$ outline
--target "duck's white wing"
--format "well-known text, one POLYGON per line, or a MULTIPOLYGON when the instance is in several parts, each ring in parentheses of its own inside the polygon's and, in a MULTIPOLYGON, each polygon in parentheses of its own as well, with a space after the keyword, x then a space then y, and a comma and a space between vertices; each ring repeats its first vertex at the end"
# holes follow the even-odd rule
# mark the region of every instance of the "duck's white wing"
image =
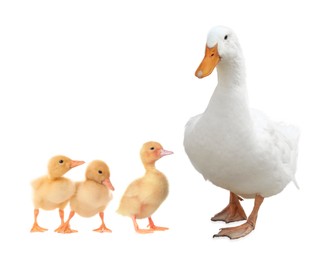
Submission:
POLYGON ((187 122, 185 126, 185 131, 187 128, 187 130, 189 129, 193 129, 194 125, 195 125, 203 114, 198 114, 198 115, 191 117, 188 122, 187 122))
POLYGON ((254 123, 254 127, 256 136, 263 151, 267 151, 275 157, 280 164, 284 170, 291 178, 294 183, 298 187, 297 183, 295 179, 296 166, 298 154, 298 143, 300 132, 297 127, 280 122, 274 122, 269 119, 260 111, 253 109, 252 108, 251 113, 252 119, 254 123))

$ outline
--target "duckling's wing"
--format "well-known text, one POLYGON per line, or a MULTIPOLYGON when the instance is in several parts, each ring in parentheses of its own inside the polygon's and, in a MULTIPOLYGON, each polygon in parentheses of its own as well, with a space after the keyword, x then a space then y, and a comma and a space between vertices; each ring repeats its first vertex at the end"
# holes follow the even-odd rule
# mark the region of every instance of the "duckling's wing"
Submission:
POLYGON ((131 216, 138 214, 140 212, 141 204, 140 198, 141 184, 141 179, 136 179, 138 180, 133 181, 127 188, 122 197, 117 212, 122 215, 131 216))
POLYGON ((43 183, 47 180, 47 177, 45 176, 41 177, 40 177, 36 179, 31 182, 31 187, 32 185, 33 190, 35 190, 35 191, 39 189, 43 183))
POLYGON ((139 195, 141 191, 141 179, 136 179, 136 180, 129 184, 129 185, 123 195, 123 197, 135 197, 139 195))

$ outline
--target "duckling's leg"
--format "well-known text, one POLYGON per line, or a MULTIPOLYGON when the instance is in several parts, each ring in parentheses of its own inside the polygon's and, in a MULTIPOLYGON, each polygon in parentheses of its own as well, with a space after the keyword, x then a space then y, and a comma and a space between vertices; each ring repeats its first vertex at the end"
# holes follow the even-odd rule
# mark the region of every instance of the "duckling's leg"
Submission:
POLYGON ((99 212, 99 215, 101 219, 102 223, 100 227, 96 229, 92 230, 94 231, 103 233, 101 232, 113 232, 105 226, 104 219, 104 212, 99 212))
POLYGON ((59 209, 59 214, 61 221, 61 225, 65 224, 64 223, 64 210, 63 209, 59 209))
POLYGON ((239 226, 221 229, 219 233, 214 235, 213 237, 227 236, 231 239, 235 239, 243 237, 247 235, 253 230, 255 229, 256 222, 259 209, 264 199, 261 195, 256 195, 255 200, 254 207, 250 215, 247 220, 247 222, 239 226))
POLYGON ((160 231, 168 230, 170 228, 165 227, 161 227, 157 226, 153 223, 153 221, 151 217, 148 217, 149 223, 148 228, 149 226, 151 230, 160 231))
POLYGON ((75 212, 73 211, 71 211, 69 216, 68 220, 55 230, 55 232, 62 233, 74 233, 79 231, 76 230, 72 230, 70 227, 69 221, 72 219, 75 214, 75 212))
POLYGON ((211 218, 212 221, 224 221, 227 223, 237 221, 244 220, 248 219, 239 201, 243 199, 241 198, 232 192, 230 192, 230 199, 229 203, 226 208, 224 208, 221 212, 217 213, 214 217, 211 218))
POLYGON ((43 232, 49 230, 44 228, 43 228, 39 226, 37 222, 37 218, 39 213, 39 209, 34 209, 34 223, 30 231, 31 232, 43 232))
POLYGON ((61 229, 60 228, 64 225, 64 210, 63 209, 59 209, 59 215, 61 220, 61 224, 60 225, 56 230, 55 228, 55 232, 59 232, 57 231, 61 229))
POLYGON ((136 232, 142 234, 153 233, 153 230, 151 229, 140 229, 138 225, 136 220, 136 216, 132 216, 131 218, 132 218, 134 226, 136 232))

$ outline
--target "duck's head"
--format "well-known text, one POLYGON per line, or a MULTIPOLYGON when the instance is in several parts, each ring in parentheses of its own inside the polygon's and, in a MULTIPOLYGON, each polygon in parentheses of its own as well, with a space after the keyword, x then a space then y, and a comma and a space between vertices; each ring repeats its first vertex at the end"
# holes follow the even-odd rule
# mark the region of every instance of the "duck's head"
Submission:
POLYGON ((84 161, 79 161, 73 160, 65 156, 61 155, 58 155, 53 157, 49 160, 48 167, 48 174, 49 174, 51 178, 57 178, 62 176, 71 169, 77 166, 81 165, 85 163, 84 161))
POLYGON ((109 189, 113 191, 114 191, 114 188, 110 180, 110 171, 108 165, 104 162, 100 160, 94 160, 87 167, 85 175, 87 180, 91 180, 104 185, 109 189))
POLYGON ((157 160, 166 155, 174 154, 173 153, 173 152, 165 150, 160 143, 152 141, 144 143, 144 144, 141 149, 140 153, 141 159, 144 165, 154 164, 157 160))
POLYGON ((195 76, 199 78, 203 78, 211 74, 214 69, 220 62, 224 62, 232 60, 239 56, 241 52, 239 43, 237 38, 232 29, 222 26, 216 26, 211 29, 208 34, 205 53, 205 56, 195 73, 195 76))

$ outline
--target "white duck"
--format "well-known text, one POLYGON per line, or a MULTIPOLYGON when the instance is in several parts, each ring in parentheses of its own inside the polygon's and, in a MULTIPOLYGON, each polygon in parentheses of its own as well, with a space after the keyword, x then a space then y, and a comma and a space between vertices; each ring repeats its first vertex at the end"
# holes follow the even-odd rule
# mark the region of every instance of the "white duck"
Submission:
POLYGON ((217 26, 210 30, 207 40, 205 56, 195 74, 199 79, 210 75, 217 66, 218 84, 204 113, 191 118, 186 126, 184 140, 185 151, 196 170, 201 173, 204 177, 215 185, 230 191, 230 198, 228 206, 212 218, 213 221, 222 221, 229 222, 248 219, 245 224, 235 227, 221 229, 214 237, 221 236, 227 236, 232 239, 243 237, 251 232, 255 227, 258 211, 264 198, 280 193, 291 180, 297 185, 295 178, 298 147, 299 131, 296 127, 273 122, 260 112, 249 108, 245 78, 245 67, 243 55, 237 37, 229 27, 217 26), (247 217, 239 201, 243 200, 239 196, 255 199, 254 207, 249 217, 247 217))

